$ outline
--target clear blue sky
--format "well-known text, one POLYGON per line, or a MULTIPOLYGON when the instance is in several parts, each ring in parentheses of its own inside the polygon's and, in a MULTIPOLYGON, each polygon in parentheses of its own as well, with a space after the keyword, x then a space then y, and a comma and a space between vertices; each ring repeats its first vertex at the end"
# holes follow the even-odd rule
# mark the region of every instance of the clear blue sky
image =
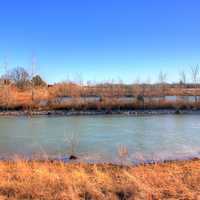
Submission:
MULTIPOLYGON (((11 0, 0 0, 0 60, 2 64, 6 57, 9 64, 9 68, 20 66, 30 69, 31 58, 33 54, 37 57, 37 72, 41 74, 47 81, 54 82, 67 79, 67 77, 75 79, 80 76, 85 80, 94 80, 98 81, 112 79, 122 79, 126 82, 131 82, 137 79, 144 80, 150 78, 155 81, 160 70, 167 72, 168 76, 168 81, 178 80, 179 72, 184 68, 188 74, 189 80, 189 67, 200 62, 200 0, 91 0, 19 0, 15 1, 11 0)), ((4 72, 1 68, 0 73, 4 72)))

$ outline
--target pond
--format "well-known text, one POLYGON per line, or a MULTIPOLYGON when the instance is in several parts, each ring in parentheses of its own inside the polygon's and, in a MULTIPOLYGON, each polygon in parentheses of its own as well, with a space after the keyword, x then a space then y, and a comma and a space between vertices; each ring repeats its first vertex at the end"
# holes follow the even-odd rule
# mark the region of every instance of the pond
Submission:
POLYGON ((90 162, 117 162, 119 158, 118 154, 119 146, 126 148, 128 152, 127 162, 136 162, 144 160, 180 159, 191 156, 200 157, 200 115, 170 115, 140 116, 136 117, 132 116, 125 116, 103 115, 101 116, 79 116, 57 117, 46 117, 42 116, 29 118, 27 117, 0 117, 0 154, 1 158, 8 158, 16 155, 29 157, 43 155, 54 158, 64 158, 71 153, 73 145, 73 149, 81 159, 90 162))

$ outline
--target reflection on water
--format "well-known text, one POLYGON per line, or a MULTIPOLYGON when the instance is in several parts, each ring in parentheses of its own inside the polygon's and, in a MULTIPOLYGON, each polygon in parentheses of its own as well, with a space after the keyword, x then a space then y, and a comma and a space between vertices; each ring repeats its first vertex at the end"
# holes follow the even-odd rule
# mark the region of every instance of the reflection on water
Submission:
POLYGON ((129 152, 129 161, 157 159, 166 159, 181 158, 191 156, 200 157, 200 124, 198 115, 165 115, 163 116, 143 116, 139 117, 123 116, 82 116, 60 117, 37 117, 31 118, 21 117, 17 118, 13 117, 0 117, 0 156, 4 157, 11 156, 15 154, 29 156, 43 154, 54 157, 63 156, 69 151, 69 145, 66 141, 67 137, 72 134, 78 135, 79 143, 76 150, 83 160, 104 161, 117 161, 117 149, 120 144, 125 145, 129 152))

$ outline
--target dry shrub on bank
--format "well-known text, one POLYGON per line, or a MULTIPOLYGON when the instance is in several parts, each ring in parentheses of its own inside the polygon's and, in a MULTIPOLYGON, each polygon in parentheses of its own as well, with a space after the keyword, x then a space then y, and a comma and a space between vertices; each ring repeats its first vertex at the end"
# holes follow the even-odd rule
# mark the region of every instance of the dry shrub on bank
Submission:
POLYGON ((77 85, 79 84, 71 83, 72 82, 67 83, 63 82, 63 83, 56 84, 52 87, 48 89, 49 93, 49 98, 53 98, 67 96, 76 97, 80 97, 81 95, 81 86, 77 85))
POLYGON ((34 106, 37 106, 37 102, 41 101, 42 100, 48 100, 49 98, 49 94, 47 88, 43 87, 37 87, 33 89, 33 93, 34 103, 32 100, 32 90, 30 89, 23 90, 19 89, 14 86, 5 85, 5 86, 1 88, 0 93, 0 107, 4 108, 8 107, 7 108, 11 109, 24 108, 24 109, 34 104, 34 106))
POLYGON ((71 164, 43 162, 28 162, 24 161, 10 162, 0 162, 0 199, 33 199, 72 200, 77 200, 82 199, 87 200, 98 199, 96 200, 109 199, 113 200, 138 199, 150 200, 155 199, 200 199, 200 160, 194 161, 176 162, 161 164, 145 165, 141 165, 137 167, 122 167, 104 164, 100 165, 78 164, 71 164))
MULTIPOLYGON (((200 108, 200 101, 194 102, 182 99, 177 98, 177 100, 168 100, 163 98, 159 96, 159 93, 155 94, 158 96, 152 96, 153 91, 143 90, 147 92, 143 94, 146 95, 150 98, 144 100, 143 96, 141 95, 136 96, 141 93, 136 92, 132 94, 139 98, 137 98, 135 100, 123 98, 126 93, 123 93, 121 86, 115 86, 104 88, 103 86, 98 88, 86 87, 82 86, 72 83, 60 83, 54 85, 50 87, 40 87, 21 89, 18 88, 13 85, 2 85, 0 88, 0 109, 5 110, 5 109, 12 110, 26 110, 30 109, 41 110, 57 110, 61 109, 70 110, 72 109, 77 110, 123 110, 146 109, 185 109, 200 108), (87 95, 94 95, 92 96, 98 98, 94 100, 87 100, 87 95), (71 100, 66 101, 61 98, 64 97, 72 97, 71 100)), ((193 92, 193 94, 198 92, 197 91, 193 92)))

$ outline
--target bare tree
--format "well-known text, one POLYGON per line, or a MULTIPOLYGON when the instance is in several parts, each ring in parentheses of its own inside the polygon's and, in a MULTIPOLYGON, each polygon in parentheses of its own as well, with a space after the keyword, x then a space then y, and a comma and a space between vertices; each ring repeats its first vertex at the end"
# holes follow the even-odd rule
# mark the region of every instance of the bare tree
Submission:
MULTIPOLYGON (((32 57, 31 68, 31 80, 33 80, 35 72, 36 64, 36 57, 34 56, 32 57)), ((34 83, 35 82, 31 81, 31 96, 32 104, 34 101, 34 83)))
POLYGON ((79 134, 71 133, 73 134, 68 134, 65 140, 69 148, 68 147, 69 159, 71 160, 79 158, 77 156, 77 149, 79 145, 80 141, 80 136, 79 134))
POLYGON ((5 72, 5 73, 3 77, 3 83, 4 95, 6 107, 7 110, 8 108, 9 103, 10 97, 9 99, 10 95, 10 83, 8 71, 8 62, 6 57, 4 63, 3 67, 5 72))
POLYGON ((29 74, 24 68, 20 67, 16 67, 18 68, 14 68, 9 74, 10 80, 15 83, 15 84, 18 88, 23 89, 27 87, 30 83, 29 76, 29 74))
POLYGON ((195 65, 197 66, 192 66, 191 69, 192 80, 194 84, 197 84, 199 80, 199 65, 195 65))
POLYGON ((195 90, 194 95, 195 93, 195 102, 197 102, 197 97, 196 92, 198 91, 196 91, 198 86, 199 78, 199 65, 195 65, 197 66, 192 66, 191 69, 191 76, 193 84, 194 84, 195 90))
POLYGON ((159 77, 159 83, 164 84, 166 83, 167 75, 167 74, 161 71, 160 71, 159 75, 158 79, 159 77))
POLYGON ((165 99, 165 95, 166 87, 167 74, 161 71, 160 72, 158 78, 159 82, 160 94, 161 95, 163 99, 165 99))
POLYGON ((119 98, 120 97, 124 97, 125 95, 123 86, 124 86, 122 79, 118 78, 118 83, 116 84, 117 90, 117 97, 119 98))
POLYGON ((186 83, 186 75, 184 71, 181 71, 179 75, 180 75, 180 83, 181 85, 185 85, 186 83))
POLYGON ((153 88, 151 82, 151 77, 148 77, 146 81, 146 89, 145 94, 146 92, 146 97, 148 97, 148 101, 151 102, 152 100, 153 92, 153 88))
POLYGON ((132 87, 132 91, 134 96, 137 97, 139 94, 140 96, 140 78, 139 77, 133 82, 132 87))

